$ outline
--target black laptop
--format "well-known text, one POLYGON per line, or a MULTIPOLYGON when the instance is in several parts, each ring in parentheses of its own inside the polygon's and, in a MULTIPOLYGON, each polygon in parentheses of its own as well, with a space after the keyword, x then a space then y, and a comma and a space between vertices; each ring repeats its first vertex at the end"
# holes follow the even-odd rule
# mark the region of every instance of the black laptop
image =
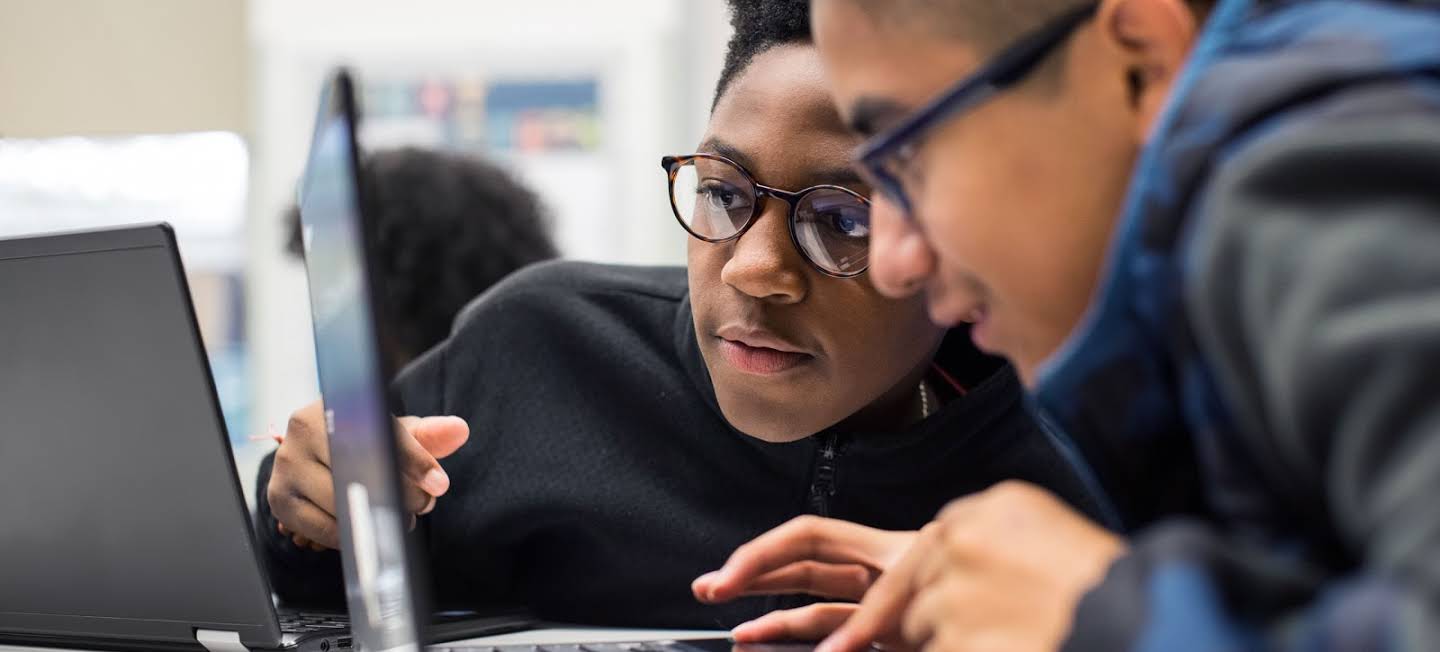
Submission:
POLYGON ((0 240, 0 522, 0 642, 127 649, 332 649, 348 639, 342 616, 277 611, 261 565, 173 234, 167 225, 135 227, 0 240))
MULTIPOLYGON (((259 555, 173 233, 165 224, 0 240, 0 527, 0 643, 130 650, 184 649, 235 652, 242 650, 342 650, 353 644, 344 614, 277 609, 259 555)), ((433 634, 458 638, 510 631, 526 626, 529 619, 506 613, 490 619, 449 619, 433 634)))

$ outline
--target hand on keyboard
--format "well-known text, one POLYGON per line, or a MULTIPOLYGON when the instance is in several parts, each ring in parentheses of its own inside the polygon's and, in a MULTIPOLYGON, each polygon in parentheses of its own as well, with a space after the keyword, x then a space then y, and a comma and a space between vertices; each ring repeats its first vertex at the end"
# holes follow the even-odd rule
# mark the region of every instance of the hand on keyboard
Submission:
MULTIPOLYGON (((802 515, 762 535, 737 549, 720 569, 701 576, 692 583, 692 592, 700 602, 715 604, 746 596, 778 594, 805 594, 828 599, 859 601, 877 578, 904 554, 918 533, 880 530, 840 520, 802 515)), ((819 640, 842 625, 856 611, 856 604, 845 602, 822 602, 795 609, 775 611, 738 626, 731 633, 737 643, 754 643, 782 640, 819 640)))

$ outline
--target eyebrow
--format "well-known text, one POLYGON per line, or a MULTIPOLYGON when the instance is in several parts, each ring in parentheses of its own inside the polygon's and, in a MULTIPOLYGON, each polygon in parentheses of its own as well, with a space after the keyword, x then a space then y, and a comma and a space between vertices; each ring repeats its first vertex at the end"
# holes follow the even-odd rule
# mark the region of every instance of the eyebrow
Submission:
MULTIPOLYGON (((807 172, 806 177, 812 181, 812 185, 824 185, 855 186, 864 185, 862 178, 852 166, 846 166, 827 168, 807 172)), ((739 164, 749 172, 754 168, 753 161, 741 150, 737 147, 717 138, 713 137, 701 143, 697 152, 718 154, 739 164)))
POLYGON ((896 101, 890 99, 867 96, 862 96, 852 103, 847 123, 847 127, 852 131, 866 137, 872 136, 885 127, 893 123, 909 112, 907 107, 896 101))
POLYGON ((811 177, 820 185, 855 186, 865 185, 862 179, 854 167, 848 167, 827 169, 816 173, 811 177))
POLYGON ((701 143, 697 151, 703 153, 710 153, 717 154, 738 163, 748 171, 754 167, 752 160, 738 148, 715 137, 712 137, 701 143))

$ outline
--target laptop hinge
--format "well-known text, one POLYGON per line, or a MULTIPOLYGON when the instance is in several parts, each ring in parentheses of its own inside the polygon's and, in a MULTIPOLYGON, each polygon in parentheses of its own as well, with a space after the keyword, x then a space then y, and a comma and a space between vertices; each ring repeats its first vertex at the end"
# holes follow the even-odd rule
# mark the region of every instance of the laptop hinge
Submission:
POLYGON ((196 628, 195 633, 197 641, 209 652, 250 652, 241 642, 239 632, 216 630, 200 629, 196 628))

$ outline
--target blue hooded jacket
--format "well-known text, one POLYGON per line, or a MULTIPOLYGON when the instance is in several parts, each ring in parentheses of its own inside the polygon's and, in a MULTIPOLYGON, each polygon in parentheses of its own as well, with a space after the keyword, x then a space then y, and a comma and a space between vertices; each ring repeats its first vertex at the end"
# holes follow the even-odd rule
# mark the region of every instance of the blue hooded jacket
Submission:
POLYGON ((1440 650, 1440 6, 1392 2, 1220 0, 1204 28, 1156 130, 1140 158, 1095 300, 1080 327, 1041 371, 1031 399, 1037 416, 1092 466, 1094 479, 1117 507, 1133 548, 1081 602, 1067 650, 1440 650))

